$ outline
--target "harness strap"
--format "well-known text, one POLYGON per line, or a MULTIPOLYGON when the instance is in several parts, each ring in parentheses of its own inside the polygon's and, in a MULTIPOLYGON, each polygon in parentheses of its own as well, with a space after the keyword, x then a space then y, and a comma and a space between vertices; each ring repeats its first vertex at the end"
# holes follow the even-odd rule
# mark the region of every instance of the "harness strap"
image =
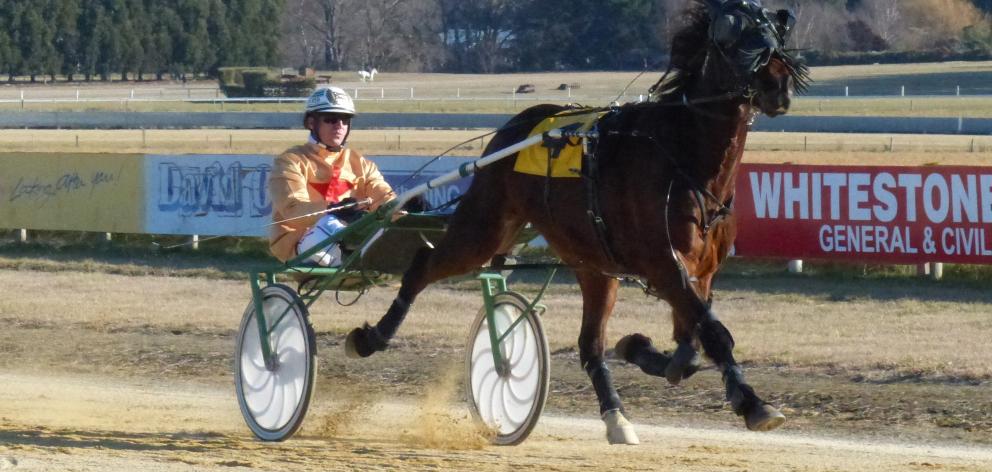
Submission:
POLYGON ((608 230, 602 217, 598 186, 599 172, 599 163, 591 138, 587 138, 583 140, 582 172, 583 180, 585 184, 587 200, 587 215, 593 227, 597 238, 604 253, 611 264, 617 264, 617 259, 609 243, 608 230))

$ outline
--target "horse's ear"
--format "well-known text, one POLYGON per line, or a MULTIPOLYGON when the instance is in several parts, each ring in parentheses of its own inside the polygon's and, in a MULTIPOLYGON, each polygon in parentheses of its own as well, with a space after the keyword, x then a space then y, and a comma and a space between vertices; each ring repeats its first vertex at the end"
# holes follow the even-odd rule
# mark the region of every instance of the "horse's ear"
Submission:
POLYGON ((711 17, 717 14, 722 8, 724 1, 722 0, 705 0, 705 2, 710 9, 711 17))
POLYGON ((781 9, 776 12, 776 18, 777 22, 776 29, 782 40, 785 41, 796 23, 796 18, 792 11, 787 9, 781 9))

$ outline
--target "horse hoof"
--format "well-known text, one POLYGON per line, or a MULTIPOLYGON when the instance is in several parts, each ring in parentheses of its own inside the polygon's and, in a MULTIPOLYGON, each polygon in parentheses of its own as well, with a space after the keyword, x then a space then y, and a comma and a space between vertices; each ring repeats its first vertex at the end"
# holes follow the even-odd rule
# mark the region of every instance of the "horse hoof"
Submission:
POLYGON ((745 416, 745 420, 747 428, 752 431, 770 431, 782 425, 787 418, 775 408, 767 404, 763 404, 745 416))
POLYGON ((699 353, 689 344, 679 344, 669 363, 665 369, 665 377, 671 385, 678 385, 682 379, 688 378, 696 372, 700 367, 701 363, 699 353))
POLYGON ((639 444, 639 439, 634 430, 633 426, 624 416, 619 409, 613 409, 603 413, 602 417, 607 429, 607 438, 610 444, 635 445, 639 444))
POLYGON ((645 349, 651 347, 651 339, 639 333, 629 335, 625 336, 616 343, 614 350, 617 356, 633 364, 635 355, 645 349))
POLYGON ((364 327, 362 328, 355 328, 347 336, 345 344, 345 352, 347 357, 352 358, 363 358, 371 356, 375 351, 370 347, 365 334, 364 327))

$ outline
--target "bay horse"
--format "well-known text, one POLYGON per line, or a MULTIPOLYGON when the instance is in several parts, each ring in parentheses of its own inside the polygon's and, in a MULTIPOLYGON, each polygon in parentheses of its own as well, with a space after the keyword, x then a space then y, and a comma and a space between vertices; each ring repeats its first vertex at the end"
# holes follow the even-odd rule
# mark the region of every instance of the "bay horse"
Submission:
MULTIPOLYGON (((786 9, 771 13, 754 0, 694 0, 685 14, 685 26, 673 37, 670 69, 652 89, 652 101, 614 107, 597 124, 599 135, 592 158, 599 172, 583 168, 584 178, 547 178, 513 171, 515 156, 480 170, 457 207, 442 241, 433 249, 421 248, 403 277, 399 293, 380 322, 354 329, 347 338, 347 354, 364 357, 385 349, 419 293, 434 281, 471 272, 505 251, 526 222, 538 229, 561 260, 575 271, 584 306, 579 337, 580 360, 594 387, 610 443, 637 444, 638 438, 624 413, 605 360, 606 326, 616 300, 620 275, 641 278, 652 294, 667 301, 673 310, 675 353, 658 352, 644 334, 630 334, 616 343, 616 354, 649 374, 663 377, 675 385, 699 369, 699 347, 720 369, 729 404, 750 430, 772 430, 784 422, 785 416, 761 399, 747 383, 732 353, 734 341, 729 331, 711 311, 711 282, 734 241, 736 223, 732 211, 735 183, 750 123, 758 112, 774 117, 788 111, 792 92, 805 90, 809 70, 783 46, 795 19, 786 9)), ((517 143, 542 119, 568 109, 557 105, 536 105, 514 117, 491 140, 484 155, 517 143)))

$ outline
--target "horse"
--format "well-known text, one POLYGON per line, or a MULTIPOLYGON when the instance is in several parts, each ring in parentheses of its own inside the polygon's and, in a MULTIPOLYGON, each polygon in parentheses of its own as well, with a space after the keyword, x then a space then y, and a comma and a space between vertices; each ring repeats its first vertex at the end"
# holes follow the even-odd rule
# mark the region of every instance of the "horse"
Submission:
MULTIPOLYGON (((772 117, 788 112, 792 94, 806 90, 809 69, 784 46, 795 17, 786 9, 771 13, 754 0, 693 0, 684 15, 684 25, 673 37, 669 69, 651 90, 653 100, 609 108, 597 124, 599 138, 588 146, 592 171, 583 164, 583 178, 550 178, 513 171, 515 156, 480 170, 460 202, 439 245, 418 250, 389 309, 375 326, 367 324, 348 333, 346 354, 361 358, 385 349, 420 292, 435 281, 470 272, 505 253, 521 228, 529 222, 542 234, 558 257, 575 272, 583 303, 579 343, 581 365, 592 381, 610 444, 638 444, 636 433, 626 417, 606 362, 606 326, 616 301, 620 277, 637 277, 651 294, 668 302, 672 310, 674 353, 659 352, 648 337, 638 333, 623 337, 613 349, 620 358, 676 385, 700 369, 700 347, 721 372, 727 401, 749 430, 765 431, 780 427, 786 417, 756 394, 733 356, 734 341, 730 332, 711 310, 711 281, 732 247, 737 224, 732 210, 736 180, 749 126, 758 112, 772 117)), ((570 110, 566 105, 536 105, 516 115, 494 135, 484 155, 523 141, 532 127, 547 117, 570 110)))
POLYGON ((362 82, 370 81, 374 81, 374 77, 378 72, 376 68, 374 68, 370 71, 362 70, 358 71, 358 73, 362 82))

